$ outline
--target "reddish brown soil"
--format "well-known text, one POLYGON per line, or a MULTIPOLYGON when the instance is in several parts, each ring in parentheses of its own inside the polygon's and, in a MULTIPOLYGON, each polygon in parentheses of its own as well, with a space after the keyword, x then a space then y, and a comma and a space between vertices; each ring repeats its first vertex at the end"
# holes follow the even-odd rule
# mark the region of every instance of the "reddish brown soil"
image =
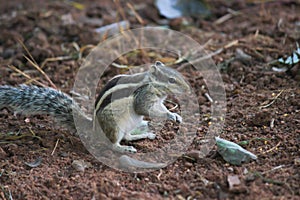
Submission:
MULTIPOLYGON (((220 136, 234 142, 251 141, 242 146, 257 155, 259 160, 238 166, 227 164, 214 150, 205 158, 196 160, 183 155, 174 163, 160 170, 146 173, 133 174, 118 171, 106 166, 90 155, 77 137, 71 135, 68 131, 53 127, 53 121, 46 116, 31 117, 29 122, 25 122, 23 116, 16 116, 4 109, 0 113, 0 198, 7 199, 145 199, 300 199, 300 153, 299 149, 300 135, 300 72, 299 63, 288 73, 273 71, 267 63, 280 57, 290 55, 296 48, 296 42, 300 42, 300 4, 295 1, 279 1, 264 3, 250 3, 256 1, 212 1, 212 16, 206 19, 200 18, 185 18, 173 20, 167 23, 174 29, 183 32, 202 44, 212 39, 206 48, 211 51, 224 47, 234 41, 239 41, 212 58, 218 65, 235 56, 237 47, 252 57, 249 62, 234 61, 227 65, 223 65, 222 75, 227 95, 227 112, 225 126, 220 136), (213 23, 227 13, 227 7, 241 13, 220 24, 213 23), (72 166, 73 160, 83 160, 91 165, 82 172, 75 170, 72 166), (230 175, 237 175, 241 183, 233 189, 229 188, 228 179, 230 175), (24 162, 32 162, 42 157, 41 165, 33 168, 27 166, 24 162), (187 27, 181 24, 185 19, 191 24, 187 27), (52 155, 53 150, 57 142, 57 147, 52 155), (273 120, 275 126, 269 126, 273 120), (260 107, 269 104, 265 109, 260 107)), ((125 1, 120 6, 112 1, 83 1, 84 9, 78 9, 67 1, 50 1, 42 3, 35 1, 23 1, 19 0, 7 1, 1 0, 0 5, 0 85, 15 85, 32 82, 10 69, 7 65, 13 65, 46 85, 50 86, 46 79, 24 58, 23 54, 28 55, 18 40, 23 42, 40 67, 45 59, 61 56, 73 56, 67 60, 49 62, 42 68, 58 88, 68 93, 72 87, 74 77, 82 61, 78 56, 78 52, 74 47, 74 43, 80 47, 97 44, 102 39, 93 31, 96 26, 82 19, 88 17, 103 20, 103 26, 120 20, 124 17, 131 22, 131 28, 142 26, 134 15, 130 14, 125 1), (60 17, 69 13, 73 16, 75 23, 64 25, 60 17)), ((146 25, 157 25, 162 18, 150 1, 131 1, 132 5, 140 5, 138 12, 146 25)), ((209 110, 209 103, 201 91, 202 79, 195 71, 187 77, 197 92, 202 111, 209 110)), ((121 60, 123 64, 141 64, 153 60, 145 53, 140 56, 136 56, 121 60)), ((194 151, 200 148, 201 133, 208 129, 208 121, 203 121, 189 151, 194 151)), ((145 146, 152 148, 152 141, 147 140, 131 143, 141 150, 145 146)), ((120 71, 111 70, 103 78, 104 82, 120 71)), ((157 139, 165 140, 168 135, 157 139)))

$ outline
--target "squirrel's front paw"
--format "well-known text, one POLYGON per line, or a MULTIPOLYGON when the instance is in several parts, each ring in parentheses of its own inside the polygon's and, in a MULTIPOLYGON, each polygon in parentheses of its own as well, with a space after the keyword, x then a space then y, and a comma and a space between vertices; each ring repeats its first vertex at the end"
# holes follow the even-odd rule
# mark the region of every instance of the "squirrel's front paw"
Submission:
POLYGON ((150 122, 144 120, 137 126, 140 128, 147 128, 148 127, 148 123, 150 122))
POLYGON ((182 121, 182 117, 176 113, 168 113, 168 119, 173 120, 171 121, 175 121, 181 123, 182 121))

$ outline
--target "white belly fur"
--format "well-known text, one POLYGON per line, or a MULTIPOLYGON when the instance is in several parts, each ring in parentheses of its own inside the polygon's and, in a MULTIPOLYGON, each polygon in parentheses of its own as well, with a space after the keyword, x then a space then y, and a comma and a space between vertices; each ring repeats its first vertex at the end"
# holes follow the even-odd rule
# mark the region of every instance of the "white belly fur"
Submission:
POLYGON ((121 132, 126 133, 130 132, 132 130, 138 126, 143 120, 143 116, 139 115, 136 114, 133 108, 133 97, 126 97, 128 98, 124 98, 117 100, 116 100, 109 105, 110 109, 111 109, 114 116, 115 122, 117 122, 118 128, 121 132))

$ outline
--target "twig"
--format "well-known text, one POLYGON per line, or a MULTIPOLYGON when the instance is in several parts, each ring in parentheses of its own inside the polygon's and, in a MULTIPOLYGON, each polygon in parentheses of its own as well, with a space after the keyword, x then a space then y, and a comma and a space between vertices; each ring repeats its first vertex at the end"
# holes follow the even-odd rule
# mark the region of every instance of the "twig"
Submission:
POLYGON ((262 153, 263 154, 269 153, 270 152, 276 149, 281 143, 281 141, 272 148, 262 153))
POLYGON ((92 49, 96 47, 95 45, 86 45, 82 47, 81 47, 79 51, 79 59, 83 58, 82 57, 82 53, 83 55, 84 51, 88 49, 92 49))
POLYGON ((164 170, 160 169, 160 172, 157 176, 157 178, 160 182, 160 178, 163 172, 163 171, 164 170))
POLYGON ((262 174, 267 174, 268 173, 282 168, 286 166, 287 165, 281 165, 277 166, 269 170, 265 171, 260 174, 264 175, 262 174))
POLYGON ((72 42, 72 45, 77 52, 81 51, 80 50, 80 47, 79 46, 76 42, 72 42))
POLYGON ((199 58, 200 59, 196 59, 188 62, 182 65, 177 68, 177 71, 181 71, 184 68, 192 63, 201 62, 204 60, 210 59, 211 57, 221 53, 223 50, 223 48, 221 48, 211 53, 209 53, 209 54, 199 58))
POLYGON ((41 69, 44 68, 45 64, 49 62, 59 61, 68 60, 74 58, 71 56, 59 56, 61 57, 47 58, 45 59, 41 65, 40 69, 41 67, 41 69))
POLYGON ((226 21, 233 17, 234 16, 230 13, 227 14, 217 19, 217 20, 213 23, 217 25, 221 24, 226 21))
POLYGON ((270 124, 270 128, 274 128, 274 124, 275 120, 276 119, 272 118, 270 124))
MULTIPOLYGON (((120 0, 115 0, 114 3, 116 7, 118 12, 121 16, 124 21, 130 21, 128 20, 127 20, 124 9, 123 8, 120 3, 120 0)), ((136 44, 140 46, 140 43, 138 38, 134 37, 133 38, 134 34, 132 34, 132 38, 129 39, 133 39, 136 44)), ((120 34, 122 34, 123 36, 128 38, 129 37, 125 34, 124 34, 124 30, 120 25, 119 30, 120 28, 120 34)), ((127 31, 128 33, 132 33, 132 32, 129 28, 128 26, 127 29, 128 27, 127 31)))
POLYGON ((36 136, 35 132, 29 127, 29 130, 34 137, 36 136))
POLYGON ((282 93, 284 90, 282 90, 279 92, 280 93, 276 95, 276 96, 269 104, 260 106, 260 109, 269 107, 271 105, 275 102, 282 93))
POLYGON ((119 13, 123 19, 123 20, 127 20, 125 14, 124 10, 121 5, 119 0, 115 0, 114 2, 116 6, 119 13))
POLYGON ((206 43, 202 45, 203 50, 204 49, 211 43, 212 43, 213 40, 211 39, 209 39, 206 43))
POLYGON ((238 44, 239 42, 239 40, 235 40, 230 42, 224 46, 224 49, 227 49, 238 44))
POLYGON ((53 156, 56 149, 58 145, 59 141, 59 138, 56 142, 56 143, 53 150, 51 154, 51 156, 53 156))
MULTIPOLYGON (((186 60, 188 60, 189 56, 190 56, 191 52, 187 52, 183 55, 182 56, 180 50, 178 53, 178 59, 172 64, 178 64, 186 60)), ((206 44, 201 45, 201 50, 202 48, 204 52, 204 49, 214 40, 210 39, 205 43, 206 44)))
POLYGON ((207 93, 205 93, 204 95, 212 104, 214 102, 210 95, 207 93))
POLYGON ((214 24, 219 25, 223 23, 231 18, 235 16, 239 16, 237 15, 242 14, 238 11, 235 11, 231 9, 228 9, 228 11, 229 13, 221 17, 214 22, 214 24))

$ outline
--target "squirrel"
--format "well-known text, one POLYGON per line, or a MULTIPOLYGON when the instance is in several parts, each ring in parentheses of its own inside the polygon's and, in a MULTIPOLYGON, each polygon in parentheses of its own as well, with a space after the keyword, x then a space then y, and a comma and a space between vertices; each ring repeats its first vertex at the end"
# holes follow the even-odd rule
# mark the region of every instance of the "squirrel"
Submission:
MULTIPOLYGON (((182 118, 179 114, 170 112, 163 103, 169 93, 184 93, 191 90, 188 84, 180 73, 158 61, 153 64, 148 71, 129 75, 118 75, 112 78, 102 89, 96 98, 93 122, 99 124, 106 137, 111 141, 113 149, 119 152, 129 152, 134 153, 138 151, 133 147, 121 145, 120 142, 124 139, 128 141, 143 139, 145 138, 154 139, 156 135, 148 130, 148 122, 142 119, 146 116, 165 118, 182 123, 182 118), (137 134, 132 134, 133 130, 138 128, 142 128, 144 132, 137 134)), ((17 113, 28 115, 45 114, 52 115, 59 124, 75 130, 75 125, 73 117, 74 110, 82 114, 79 106, 72 97, 58 90, 51 88, 45 88, 34 86, 22 85, 15 87, 5 85, 0 87, 0 109, 7 108, 17 113)))

